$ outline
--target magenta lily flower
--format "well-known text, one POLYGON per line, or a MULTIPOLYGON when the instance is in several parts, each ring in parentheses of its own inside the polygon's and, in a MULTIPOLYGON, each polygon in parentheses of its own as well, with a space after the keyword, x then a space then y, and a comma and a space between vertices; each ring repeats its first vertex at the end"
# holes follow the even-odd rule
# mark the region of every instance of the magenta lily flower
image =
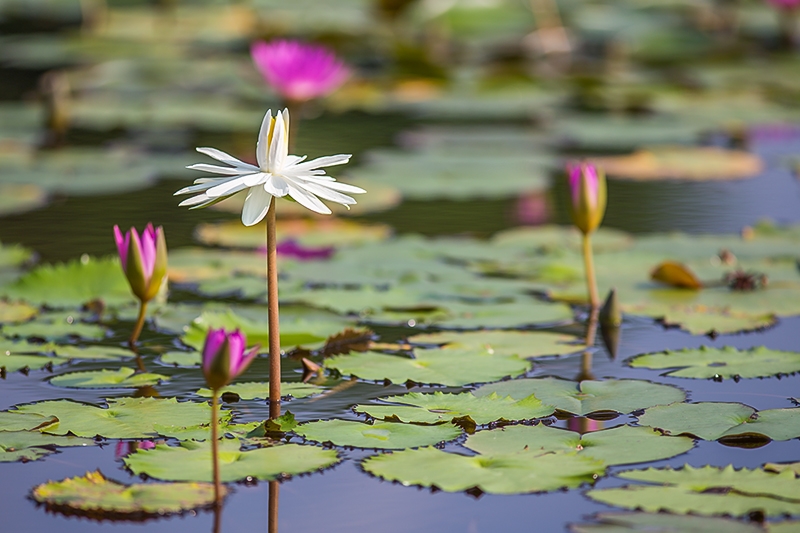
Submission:
POLYGON ((301 102, 327 95, 339 88, 350 75, 350 71, 342 61, 337 58, 333 52, 323 46, 290 40, 280 40, 269 42, 254 42, 251 47, 251 55, 255 65, 269 85, 287 100, 301 102))
POLYGON ((158 293, 167 275, 167 251, 163 227, 154 228, 149 222, 140 237, 136 229, 132 228, 123 235, 118 226, 114 225, 114 236, 123 270, 134 294, 140 301, 147 302, 154 298, 158 293))
MULTIPOLYGON (((301 261, 325 260, 331 258, 335 251, 334 246, 314 247, 306 247, 302 245, 294 239, 289 239, 278 244, 276 248, 277 254, 283 256, 300 260, 301 261)), ((267 250, 263 250, 265 254, 267 250)))
POLYGON ((212 390, 217 391, 243 373, 258 353, 260 346, 253 347, 249 353, 245 353, 246 341, 246 336, 237 329, 229 333, 222 329, 212 329, 208 330, 202 354, 203 364, 203 371, 207 384, 212 390))
POLYGON ((570 211, 574 224, 585 234, 593 232, 601 224, 606 208, 606 180, 603 172, 590 163, 583 163, 579 164, 569 164, 567 168, 569 189, 571 198, 570 211))

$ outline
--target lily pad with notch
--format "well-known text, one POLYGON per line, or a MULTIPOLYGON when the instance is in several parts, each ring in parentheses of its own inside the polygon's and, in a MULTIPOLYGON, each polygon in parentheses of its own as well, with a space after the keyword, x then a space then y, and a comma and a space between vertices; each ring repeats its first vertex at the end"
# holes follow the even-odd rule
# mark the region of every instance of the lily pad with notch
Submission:
POLYGON ((435 425, 420 425, 389 422, 376 422, 372 424, 359 421, 333 419, 306 423, 296 426, 293 431, 297 434, 309 440, 324 443, 328 442, 340 446, 350 446, 363 448, 394 449, 412 448, 431 445, 456 439, 462 434, 461 428, 453 424, 448 423, 435 425))
POLYGON ((95 444, 93 440, 70 436, 60 436, 48 435, 35 431, 0 431, 0 462, 29 461, 38 459, 53 452, 56 447, 85 446, 91 446, 95 444))
POLYGON ((695 349, 688 349, 639 355, 629 360, 629 365, 636 368, 662 369, 671 369, 666 375, 677 377, 701 379, 720 378, 746 378, 765 377, 783 374, 789 374, 800 371, 800 353, 767 349, 763 346, 745 350, 729 347, 717 348, 702 346, 695 349))

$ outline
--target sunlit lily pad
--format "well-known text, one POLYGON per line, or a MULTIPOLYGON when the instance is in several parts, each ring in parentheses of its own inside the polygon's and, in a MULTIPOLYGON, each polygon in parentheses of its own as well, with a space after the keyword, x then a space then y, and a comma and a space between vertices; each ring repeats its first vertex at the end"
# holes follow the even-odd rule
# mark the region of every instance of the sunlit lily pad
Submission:
POLYGON ((593 518, 600 523, 590 523, 570 524, 569 529, 570 533, 646 533, 676 533, 680 532, 693 533, 717 533, 721 531, 728 533, 764 533, 764 529, 757 523, 743 522, 727 518, 711 517, 662 513, 628 512, 630 513, 616 512, 618 513, 600 513, 593 518))
POLYGON ((62 341, 74 338, 98 340, 102 339, 109 333, 106 328, 97 324, 90 324, 82 321, 80 315, 73 313, 54 312, 41 314, 33 320, 19 324, 7 325, 3 326, 2 333, 8 337, 34 338, 49 341, 62 341))
POLYGON ((676 377, 706 379, 718 377, 727 378, 752 378, 794 373, 800 370, 800 353, 772 350, 762 346, 748 350, 740 350, 733 347, 715 348, 703 346, 696 349, 688 349, 640 355, 630 359, 629 364, 634 367, 656 369, 673 369, 666 374, 676 377))
POLYGON ((404 485, 434 486, 444 491, 455 492, 477 488, 484 492, 496 494, 511 494, 549 491, 564 488, 572 488, 591 482, 604 472, 605 467, 601 461, 566 453, 544 454, 529 451, 492 457, 480 456, 467 456, 451 453, 430 447, 417 450, 408 450, 369 457, 361 464, 365 471, 391 481, 398 481, 404 485))
POLYGON ((555 378, 541 378, 519 379, 486 385, 477 389, 474 394, 478 396, 490 395, 496 393, 502 396, 508 395, 519 400, 533 394, 544 403, 551 405, 564 412, 580 415, 602 412, 628 413, 651 406, 683 401, 686 393, 676 387, 644 381, 626 379, 622 380, 584 381, 577 383, 555 378))
MULTIPOLYGON (((298 219, 282 220, 277 223, 276 232, 280 240, 294 239, 304 246, 345 246, 385 240, 390 234, 390 228, 383 225, 366 225, 335 218, 323 219, 298 219)), ((238 221, 211 224, 200 224, 196 230, 196 238, 206 244, 248 248, 266 248, 266 236, 264 228, 260 225, 245 227, 238 221)))
MULTIPOLYGON (((278 445, 246 451, 240 451, 239 439, 222 441, 220 447, 220 475, 223 482, 237 481, 250 477, 265 481, 278 479, 286 475, 296 475, 323 469, 336 464, 339 460, 337 452, 313 446, 302 446, 295 444, 278 445)), ((124 459, 126 466, 136 475, 145 474, 153 478, 174 481, 212 481, 210 444, 186 441, 175 447, 161 444, 151 450, 140 450, 124 459)))
POLYGON ((514 453, 526 450, 545 452, 573 452, 602 461, 605 465, 617 465, 639 463, 664 459, 685 453, 693 448, 693 440, 686 437, 665 437, 659 432, 650 428, 634 427, 625 425, 610 429, 587 433, 582 436, 578 433, 555 428, 542 424, 534 426, 511 426, 485 431, 480 431, 468 437, 465 446, 483 455, 496 455, 514 453))
POLYGON ((793 472, 772 473, 759 469, 735 469, 730 465, 724 468, 709 466, 695 468, 687 465, 680 469, 656 469, 634 470, 622 472, 617 475, 625 479, 662 484, 658 486, 629 485, 624 487, 590 490, 586 495, 595 500, 611 505, 644 510, 649 512, 666 511, 685 514, 743 516, 757 510, 771 517, 800 512, 800 479, 796 478, 793 472))
MULTIPOLYGON (((145 516, 161 517, 165 515, 211 505, 214 501, 214 486, 208 483, 154 483, 125 485, 108 479, 98 470, 79 477, 75 477, 56 482, 52 481, 36 486, 32 491, 31 496, 36 502, 46 505, 48 509, 97 517, 114 518, 134 517, 140 519, 145 516)), ((223 495, 227 492, 223 486, 223 495)))
POLYGON ((496 381, 507 376, 517 376, 526 372, 531 367, 529 362, 516 356, 501 356, 493 355, 485 350, 430 349, 432 350, 416 350, 414 358, 398 355, 391 355, 374 352, 363 352, 333 357, 325 362, 326 368, 334 369, 344 375, 351 375, 362 379, 376 381, 388 380, 395 383, 403 383, 409 380, 418 383, 462 386, 467 384, 496 381))
POLYGON ((762 162, 758 156, 746 152, 709 147, 663 147, 643 150, 627 156, 593 158, 593 162, 603 168, 609 177, 614 178, 641 180, 675 179, 695 181, 741 179, 752 177, 758 174, 762 168, 762 162))
POLYGON ((445 349, 475 350, 487 350, 496 355, 516 355, 524 358, 559 355, 563 355, 580 351, 585 347, 574 343, 578 338, 569 335, 546 332, 518 331, 490 331, 458 332, 454 331, 415 335, 409 338, 409 342, 421 344, 443 344, 445 349))
POLYGON ((3 183, 0 186, 0 215, 4 216, 24 213, 42 207, 47 204, 48 196, 45 190, 38 186, 33 184, 25 184, 3 183))
POLYGON ((33 303, 57 307, 76 307, 90 301, 99 299, 110 305, 116 305, 133 302, 134 300, 117 258, 89 259, 85 261, 72 261, 66 264, 44 265, 36 268, 23 276, 15 283, 3 288, 5 295, 15 298, 20 298, 33 303))
POLYGON ((640 314, 655 317, 667 327, 679 327, 695 335, 711 334, 709 335, 726 334, 763 329, 774 325, 777 321, 776 315, 769 313, 754 314, 740 311, 733 311, 727 308, 713 307, 702 305, 670 305, 647 304, 626 306, 626 312, 633 314, 640 314))
POLYGON ((201 354, 197 351, 170 351, 161 355, 157 360, 160 363, 169 366, 173 366, 189 368, 198 367, 201 363, 201 354))
POLYGON ((0 414, 0 431, 19 431, 26 430, 43 429, 58 423, 58 418, 51 415, 42 415, 34 413, 19 413, 15 411, 2 411, 0 414))
POLYGON ((60 357, 78 360, 94 360, 92 361, 126 359, 135 357, 135 353, 131 350, 113 346, 108 346, 92 345, 88 346, 47 344, 42 346, 60 357))
POLYGON ((782 464, 776 463, 768 463, 764 465, 764 469, 771 472, 781 473, 785 470, 790 470, 794 472, 796 476, 800 477, 800 461, 795 463, 786 463, 782 464))
MULTIPOLYGON (((545 226, 513 228, 499 232, 492 237, 491 243, 506 250, 512 250, 530 255, 545 253, 557 253, 566 249, 580 252, 582 244, 582 235, 578 229, 572 226, 545 225, 545 226)), ((633 245, 634 239, 629 233, 611 228, 600 227, 592 236, 592 244, 594 253, 603 253, 611 251, 621 251, 629 248, 633 245)), ((491 253, 491 248, 487 248, 487 252, 491 253)))
POLYGON ((49 382, 53 385, 61 387, 85 389, 121 388, 133 388, 156 385, 169 379, 167 375, 148 373, 137 373, 131 368, 121 368, 115 371, 106 369, 78 372, 71 372, 53 377, 49 382))
POLYGON ((0 462, 28 461, 37 459, 52 452, 55 447, 84 446, 91 446, 95 444, 93 440, 69 436, 60 436, 46 435, 36 431, 0 431, 0 462))
MULTIPOLYGON (((98 435, 107 438, 126 439, 145 438, 155 433, 154 424, 181 427, 198 424, 207 423, 210 418, 210 407, 207 403, 179 402, 175 399, 135 398, 107 399, 108 408, 103 408, 67 400, 53 400, 18 406, 17 409, 3 412, 7 421, 14 427, 13 416, 28 415, 39 415, 43 417, 57 417, 58 422, 47 427, 46 432, 58 435, 71 434, 84 437, 94 437, 98 435)), ((223 411, 220 418, 226 422, 231 413, 223 411)), ((0 429, 8 429, 3 421, 0 421, 0 429)))
MULTIPOLYGON (((227 386, 220 390, 220 394, 233 393, 243 400, 269 399, 269 383, 265 382, 244 382, 227 386)), ((285 397, 304 398, 324 392, 324 388, 315 385, 303 383, 281 383, 281 395, 285 397)), ((204 397, 211 397, 212 393, 210 389, 204 388, 197 392, 198 395, 204 397)))
POLYGON ((757 412, 751 407, 739 403, 702 402, 693 404, 687 403, 678 403, 653 407, 645 410, 644 414, 639 417, 639 424, 660 429, 674 435, 687 434, 696 436, 706 440, 726 440, 755 439, 788 440, 800 437, 800 408, 771 409, 757 412))
POLYGON ((351 446, 364 448, 395 449, 411 448, 431 445, 456 439, 462 434, 461 428, 452 424, 426 425, 403 424, 392 422, 377 422, 370 424, 358 421, 333 419, 302 424, 294 428, 294 432, 310 440, 323 443, 328 442, 341 446, 351 446))
MULTIPOLYGON (((176 439, 182 441, 190 440, 195 441, 205 441, 211 439, 211 429, 209 423, 185 427, 167 426, 155 423, 154 428, 157 433, 162 436, 176 439)), ((254 430, 264 423, 260 421, 256 421, 238 424, 229 422, 220 424, 218 428, 221 440, 231 436, 243 439, 254 430)))
POLYGON ((37 309, 24 302, 11 302, 3 300, 0 300, 0 323, 17 322, 23 322, 32 318, 38 313, 37 309))
POLYGON ((400 405, 361 404, 354 406, 354 410, 379 419, 395 419, 406 422, 433 424, 450 421, 455 418, 468 417, 478 425, 482 425, 497 421, 509 421, 528 420, 553 414, 554 408, 544 404, 533 395, 520 400, 494 395, 478 397, 469 392, 457 394, 435 392, 430 394, 417 393, 381 398, 385 401, 400 405))
POLYGON ((39 355, 19 355, 3 353, 0 356, 0 369, 4 372, 10 373, 22 370, 39 370, 45 368, 49 368, 69 362, 67 358, 39 355))

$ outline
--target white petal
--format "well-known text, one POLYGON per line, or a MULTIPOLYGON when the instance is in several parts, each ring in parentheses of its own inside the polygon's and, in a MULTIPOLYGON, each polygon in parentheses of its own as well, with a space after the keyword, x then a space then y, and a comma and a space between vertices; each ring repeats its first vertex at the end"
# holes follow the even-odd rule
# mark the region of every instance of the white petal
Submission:
POLYGON ((196 170, 217 174, 228 175, 237 175, 241 173, 241 169, 233 167, 225 167, 214 165, 206 164, 200 163, 202 164, 194 164, 186 167, 187 169, 196 170))
POLYGON ((279 176, 274 175, 264 183, 263 187, 266 191, 275 196, 279 197, 283 197, 289 193, 289 185, 283 178, 279 176))
POLYGON ((289 111, 288 108, 284 108, 282 112, 284 124, 287 132, 289 131, 290 123, 289 111))
POLYGON ((325 156, 306 162, 292 166, 295 170, 312 170, 321 167, 339 165, 347 163, 353 155, 350 154, 337 154, 339 155, 325 156))
POLYGON ((315 212, 322 214, 331 214, 331 210, 326 206, 315 196, 313 194, 291 184, 289 184, 289 195, 299 203, 305 207, 315 212))
POLYGON ((240 177, 241 178, 232 179, 208 189, 205 194, 210 198, 217 198, 234 194, 248 187, 244 179, 240 177))
POLYGON ((197 184, 185 187, 175 192, 173 195, 178 195, 194 193, 207 190, 221 183, 227 182, 230 178, 226 179, 216 179, 212 181, 207 181, 197 184))
POLYGON ((264 169, 267 161, 268 139, 269 131, 272 119, 272 114, 271 110, 268 110, 262 122, 257 142, 256 154, 258 166, 264 169))
POLYGON ((254 166, 239 160, 222 151, 213 148, 201 147, 197 147, 196 151, 222 162, 241 169, 247 169, 251 171, 258 171, 258 168, 254 166))
POLYGON ((349 196, 340 193, 330 189, 325 186, 313 183, 307 183, 302 185, 303 189, 324 199, 339 203, 343 205, 352 205, 357 203, 355 199, 349 196))
POLYGON ((206 202, 211 200, 205 193, 199 195, 188 198, 179 203, 179 206, 192 206, 206 202))
POLYGON ((297 164, 298 163, 303 161, 308 157, 306 156, 287 155, 284 166, 286 167, 297 164))
POLYGON ((273 196, 267 192, 261 186, 257 186, 250 189, 243 206, 242 215, 242 221, 245 226, 251 226, 256 224, 264 218, 270 205, 273 196))
POLYGON ((243 176, 244 180, 244 184, 248 187, 252 187, 263 184, 270 178, 271 174, 262 172, 252 174, 245 176, 243 176))
POLYGON ((319 178, 311 178, 313 179, 308 179, 304 182, 309 184, 313 183, 326 188, 338 191, 357 194, 362 194, 367 192, 359 187, 335 181, 332 182, 326 181, 322 183, 319 183, 319 178))
POLYGON ((276 118, 272 139, 269 149, 269 157, 267 169, 274 173, 279 171, 283 166, 288 153, 288 142, 282 114, 278 114, 276 118))

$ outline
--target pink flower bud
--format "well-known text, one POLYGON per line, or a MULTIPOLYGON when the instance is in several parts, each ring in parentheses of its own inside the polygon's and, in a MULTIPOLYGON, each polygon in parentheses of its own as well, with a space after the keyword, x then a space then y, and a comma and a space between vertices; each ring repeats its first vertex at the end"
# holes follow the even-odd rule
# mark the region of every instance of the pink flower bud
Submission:
POLYGON ((256 356, 261 346, 254 346, 249 353, 245 354, 246 338, 238 329, 229 333, 222 329, 212 329, 208 330, 202 354, 203 372, 208 386, 213 390, 219 390, 241 374, 256 356))
POLYGON ((343 84, 349 76, 350 72, 343 62, 337 58, 333 52, 322 46, 289 40, 279 40, 270 42, 255 42, 251 47, 251 55, 255 65, 269 85, 287 100, 302 102, 330 94, 343 84))
POLYGON ((121 262, 122 268, 135 296, 145 303, 156 296, 167 275, 167 251, 163 227, 154 228, 149 222, 140 237, 135 228, 131 229, 123 235, 118 226, 114 225, 114 236, 121 262))
POLYGON ((568 181, 570 192, 570 213, 574 223, 585 235, 597 229, 602 221, 606 207, 606 182, 604 173, 596 168, 593 164, 587 163, 571 164, 567 166, 568 181))

